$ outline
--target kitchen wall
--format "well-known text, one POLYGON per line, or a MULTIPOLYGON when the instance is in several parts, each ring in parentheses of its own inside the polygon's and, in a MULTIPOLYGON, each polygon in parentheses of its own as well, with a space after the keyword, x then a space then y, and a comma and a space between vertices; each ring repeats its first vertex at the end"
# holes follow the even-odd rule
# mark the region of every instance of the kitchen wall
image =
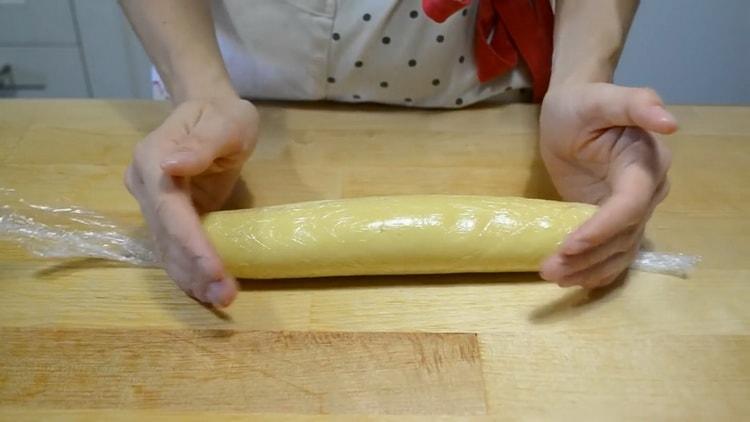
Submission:
POLYGON ((624 50, 615 78, 616 82, 627 85, 655 87, 669 103, 734 104, 750 104, 750 0, 641 0, 641 4, 624 50))
MULTIPOLYGON (((149 62, 137 40, 122 16, 115 0, 0 0, 0 67, 9 64, 18 90, 0 89, 0 96, 85 97, 150 97, 149 62)), ((616 75, 616 82, 627 85, 655 87, 669 103, 717 104, 750 104, 750 0, 642 0, 616 75)))

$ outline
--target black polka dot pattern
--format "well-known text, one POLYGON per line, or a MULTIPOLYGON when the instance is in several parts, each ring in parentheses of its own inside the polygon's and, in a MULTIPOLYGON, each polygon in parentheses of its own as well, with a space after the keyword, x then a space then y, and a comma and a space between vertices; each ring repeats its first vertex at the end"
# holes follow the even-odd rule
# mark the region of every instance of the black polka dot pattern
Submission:
MULTIPOLYGON (((433 95, 439 95, 446 99, 442 105, 450 107, 452 97, 455 108, 462 107, 475 101, 475 94, 468 94, 452 83, 452 77, 444 86, 441 78, 449 75, 443 75, 438 66, 446 63, 461 64, 454 70, 461 73, 471 71, 463 64, 474 62, 464 47, 457 51, 446 50, 446 45, 457 46, 463 44, 462 37, 448 39, 454 32, 433 25, 431 32, 427 26, 421 40, 428 44, 423 46, 429 50, 429 44, 434 43, 432 49, 440 56, 439 62, 431 56, 421 54, 419 49, 411 58, 401 56, 400 60, 396 56, 400 51, 392 50, 401 48, 403 44, 399 30, 383 24, 389 17, 376 10, 375 16, 359 5, 359 10, 349 14, 353 22, 348 23, 349 27, 336 27, 330 32, 331 48, 338 50, 342 48, 351 51, 350 44, 361 44, 356 42, 358 29, 369 33, 371 48, 347 56, 342 54, 343 69, 329 69, 330 75, 325 78, 333 95, 341 91, 349 101, 358 103, 370 101, 400 104, 404 107, 411 107, 422 103, 423 99, 429 102, 433 95), (421 83, 411 89, 400 80, 404 77, 421 79, 421 83), (433 78, 418 72, 417 66, 421 69, 430 69, 438 75, 433 74, 433 78), (358 90, 356 83, 363 83, 367 84, 358 90), (357 17, 361 18, 363 22, 357 23, 357 17), (363 68, 366 60, 369 67, 363 68), (467 95, 467 100, 462 99, 463 95, 467 95), (380 46, 376 44, 380 36, 380 46), (385 59, 387 63, 379 63, 385 59), (432 64, 438 64, 435 69, 432 64)), ((393 16, 408 27, 432 24, 428 18, 416 4, 406 5, 392 10, 393 16)), ((471 22, 465 19, 471 11, 468 7, 461 10, 463 19, 456 17, 452 24, 466 27, 471 22)))

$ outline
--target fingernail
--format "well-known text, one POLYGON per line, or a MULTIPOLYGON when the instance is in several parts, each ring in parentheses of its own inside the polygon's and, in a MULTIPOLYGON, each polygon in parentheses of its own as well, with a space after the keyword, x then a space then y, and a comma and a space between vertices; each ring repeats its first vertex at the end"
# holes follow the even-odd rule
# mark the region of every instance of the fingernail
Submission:
POLYGON ((559 277, 563 276, 565 272, 561 269, 564 265, 564 259, 558 255, 553 257, 549 258, 544 262, 540 268, 540 275, 543 279, 551 281, 556 275, 559 277))
POLYGON ((171 167, 179 163, 179 161, 171 158, 167 158, 161 162, 161 166, 162 168, 166 168, 171 167))
POLYGON ((175 165, 180 163, 191 158, 193 154, 189 152, 185 151, 176 152, 171 154, 164 159, 161 163, 163 167, 175 165))
POLYGON ((549 280, 549 271, 543 268, 539 271, 539 273, 540 277, 545 280, 549 280))
POLYGON ((209 302, 215 306, 219 307, 223 307, 224 303, 223 299, 225 287, 221 281, 217 281, 209 284, 206 292, 206 296, 209 302))
POLYGON ((662 106, 655 105, 650 107, 650 111, 654 114, 659 116, 657 120, 663 123, 676 124, 676 118, 667 110, 662 106))

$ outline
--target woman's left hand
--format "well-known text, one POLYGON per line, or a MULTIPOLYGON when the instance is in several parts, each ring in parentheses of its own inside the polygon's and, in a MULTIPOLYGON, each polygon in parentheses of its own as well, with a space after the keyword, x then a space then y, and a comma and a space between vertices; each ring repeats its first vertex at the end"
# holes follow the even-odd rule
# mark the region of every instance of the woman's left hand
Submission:
POLYGON ((670 134, 677 130, 676 120, 665 108, 659 96, 650 89, 622 87, 605 83, 585 83, 576 85, 552 88, 543 100, 540 121, 540 146, 542 156, 552 180, 564 200, 600 204, 599 211, 565 239, 557 252, 542 264, 541 276, 562 286, 580 285, 589 289, 610 284, 629 266, 638 250, 646 223, 657 204, 665 198, 669 189, 667 174, 672 155, 656 134, 670 134))

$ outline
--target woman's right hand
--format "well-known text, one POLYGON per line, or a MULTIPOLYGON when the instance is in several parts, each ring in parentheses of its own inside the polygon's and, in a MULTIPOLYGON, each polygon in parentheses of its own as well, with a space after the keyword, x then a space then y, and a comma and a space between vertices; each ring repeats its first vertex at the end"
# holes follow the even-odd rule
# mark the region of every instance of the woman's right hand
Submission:
POLYGON ((256 144, 259 118, 255 107, 249 102, 235 97, 182 101, 161 125, 136 145, 132 162, 125 173, 125 185, 137 200, 158 248, 166 271, 182 290, 199 301, 219 307, 228 306, 237 295, 237 282, 226 270, 202 228, 200 214, 220 209, 231 193, 239 177, 241 169, 256 144))

